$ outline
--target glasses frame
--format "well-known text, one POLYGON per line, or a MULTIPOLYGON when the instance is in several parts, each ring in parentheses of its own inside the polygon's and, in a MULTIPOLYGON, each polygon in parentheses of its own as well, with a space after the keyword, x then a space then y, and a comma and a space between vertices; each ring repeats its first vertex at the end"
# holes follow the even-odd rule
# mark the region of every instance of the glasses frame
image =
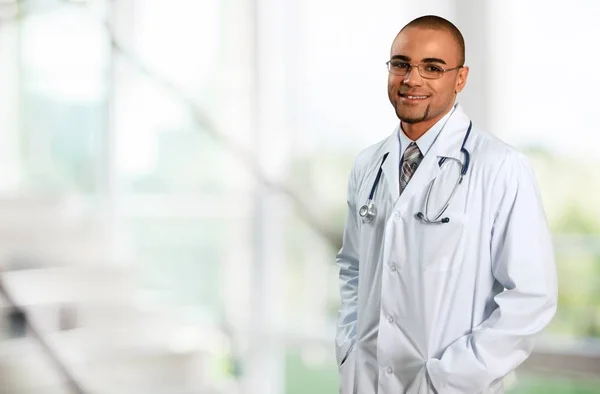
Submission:
POLYGON ((407 62, 402 61, 410 66, 405 75, 397 74, 391 71, 391 63, 394 59, 391 59, 386 62, 388 72, 394 75, 404 77, 409 76, 412 71, 415 67, 417 69, 419 74, 421 78, 432 80, 441 79, 447 72, 456 70, 460 69, 464 67, 464 64, 456 67, 445 69, 441 66, 437 66, 441 69, 441 75, 438 77, 427 77, 422 74, 420 66, 432 63, 426 63, 414 64, 407 62))

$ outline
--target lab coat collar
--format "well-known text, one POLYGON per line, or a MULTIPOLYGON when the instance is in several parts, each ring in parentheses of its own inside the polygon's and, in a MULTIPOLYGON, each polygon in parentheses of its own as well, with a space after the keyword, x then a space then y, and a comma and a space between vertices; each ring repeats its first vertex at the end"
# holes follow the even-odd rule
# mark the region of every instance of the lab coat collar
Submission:
MULTIPOLYGON (((425 156, 433 145, 443 127, 447 122, 447 121, 452 114, 455 108, 453 104, 453 108, 428 130, 415 141, 421 152, 425 156)), ((410 143, 413 142, 402 130, 402 123, 400 123, 400 127, 398 133, 398 137, 400 141, 400 156, 402 159, 403 154, 410 143)))
POLYGON ((400 146, 397 133, 402 132, 397 125, 393 133, 385 140, 382 149, 382 155, 389 151, 389 155, 382 167, 389 191, 396 204, 401 204, 405 199, 410 197, 418 190, 423 187, 439 174, 440 170, 439 165, 439 160, 443 157, 451 157, 458 160, 463 164, 464 158, 461 152, 461 146, 470 122, 461 105, 457 104, 455 108, 433 144, 430 150, 424 158, 401 196, 399 194, 399 188, 400 146))
POLYGON ((454 158, 464 164, 464 157, 461 151, 462 144, 470 124, 470 120, 460 104, 456 104, 454 111, 441 131, 438 137, 430 150, 439 158, 448 157, 454 158))

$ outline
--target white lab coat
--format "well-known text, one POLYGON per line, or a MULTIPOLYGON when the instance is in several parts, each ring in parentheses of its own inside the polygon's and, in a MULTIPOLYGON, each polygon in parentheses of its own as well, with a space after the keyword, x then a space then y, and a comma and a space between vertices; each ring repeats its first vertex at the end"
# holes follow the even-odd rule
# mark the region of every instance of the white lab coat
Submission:
POLYGON ((469 169, 444 215, 451 222, 436 225, 422 223, 415 218, 416 212, 422 211, 428 184, 436 178, 430 201, 430 214, 438 211, 447 199, 460 171, 460 164, 449 159, 440 169, 438 163, 441 157, 450 157, 465 161, 460 148, 469 124, 468 118, 459 104, 403 192, 399 197, 399 144, 396 131, 386 139, 366 149, 357 157, 349 179, 348 192, 348 215, 343 238, 343 245, 337 257, 340 273, 341 306, 336 340, 341 394, 424 394, 428 393, 455 394, 504 393, 503 378, 525 360, 532 351, 535 336, 548 325, 555 313, 557 300, 556 270, 551 239, 533 172, 525 157, 490 134, 479 132, 475 124, 465 145, 471 156, 469 169), (366 202, 383 156, 389 152, 375 196, 378 213, 373 222, 364 224, 357 211, 366 202))

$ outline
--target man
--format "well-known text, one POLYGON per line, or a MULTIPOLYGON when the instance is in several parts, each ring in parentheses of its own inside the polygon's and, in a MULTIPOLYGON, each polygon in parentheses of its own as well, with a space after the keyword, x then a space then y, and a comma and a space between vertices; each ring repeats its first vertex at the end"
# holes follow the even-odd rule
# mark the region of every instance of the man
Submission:
POLYGON ((426 393, 453 394, 504 393, 503 378, 525 360, 532 351, 534 337, 548 325, 555 313, 557 298, 556 270, 549 231, 532 169, 521 154, 491 135, 479 131, 456 102, 457 95, 466 85, 469 69, 464 65, 465 51, 463 36, 451 22, 436 16, 426 16, 414 20, 403 28, 393 42, 389 63, 388 95, 400 122, 393 135, 359 153, 350 176, 348 188, 348 215, 341 249, 337 257, 340 273, 341 306, 336 340, 341 394, 372 394, 426 393))

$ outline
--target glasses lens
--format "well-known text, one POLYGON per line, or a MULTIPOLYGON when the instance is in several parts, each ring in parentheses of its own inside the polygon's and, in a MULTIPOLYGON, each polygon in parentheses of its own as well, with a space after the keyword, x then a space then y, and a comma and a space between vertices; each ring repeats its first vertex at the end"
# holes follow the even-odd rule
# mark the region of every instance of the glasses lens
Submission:
POLYGON ((405 76, 407 74, 411 67, 409 63, 397 60, 392 60, 388 62, 388 71, 393 74, 401 76, 405 76))
POLYGON ((433 79, 437 79, 442 77, 444 72, 442 68, 435 64, 428 63, 424 63, 419 65, 419 71, 420 73, 423 78, 433 79))

